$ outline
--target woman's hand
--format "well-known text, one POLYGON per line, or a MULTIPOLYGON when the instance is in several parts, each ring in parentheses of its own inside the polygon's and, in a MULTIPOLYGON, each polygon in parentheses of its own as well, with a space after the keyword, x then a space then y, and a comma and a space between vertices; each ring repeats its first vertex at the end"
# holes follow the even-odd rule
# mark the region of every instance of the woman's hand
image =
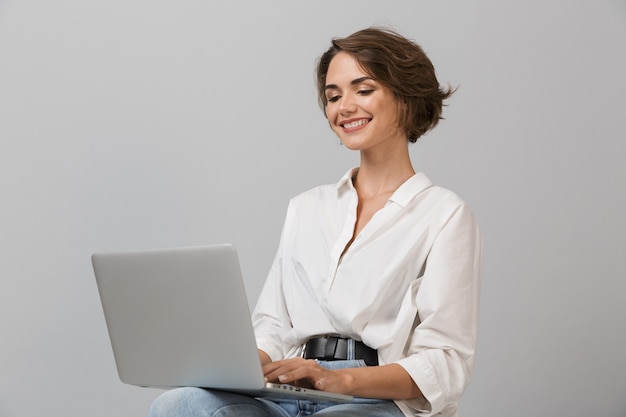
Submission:
POLYGON ((275 382, 288 384, 325 391, 348 394, 350 390, 350 382, 352 377, 341 370, 330 370, 321 366, 314 360, 299 358, 294 358, 285 360, 273 362, 263 367, 263 371, 266 378, 269 382, 275 382))

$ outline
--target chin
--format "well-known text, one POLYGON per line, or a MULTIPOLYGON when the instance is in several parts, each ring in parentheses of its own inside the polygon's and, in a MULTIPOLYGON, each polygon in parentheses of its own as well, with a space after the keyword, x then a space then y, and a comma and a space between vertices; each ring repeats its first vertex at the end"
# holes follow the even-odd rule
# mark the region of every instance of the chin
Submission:
POLYGON ((351 150, 361 150, 363 147, 363 141, 359 140, 354 140, 357 138, 351 137, 343 137, 339 135, 338 136, 339 138, 344 147, 345 147, 351 150))
POLYGON ((356 151, 361 150, 362 147, 358 144, 353 142, 345 141, 342 140, 341 143, 342 141, 343 146, 350 150, 356 151))

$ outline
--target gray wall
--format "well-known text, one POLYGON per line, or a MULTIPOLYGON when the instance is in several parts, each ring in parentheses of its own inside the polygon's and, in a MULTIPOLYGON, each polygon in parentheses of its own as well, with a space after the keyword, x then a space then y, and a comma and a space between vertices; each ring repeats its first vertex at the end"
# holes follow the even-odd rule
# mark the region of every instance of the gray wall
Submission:
POLYGON ((454 190, 472 205, 487 236, 479 349, 474 380, 461 404, 462 417, 592 416, 623 417, 626 413, 626 311, 625 222, 626 202, 626 4, 623 0, 433 1, 317 1, 215 2, 191 0, 4 0, 0 6, 0 416, 143 416, 158 391, 127 386, 118 381, 90 264, 91 252, 229 242, 238 245, 252 306, 274 254, 289 197, 312 186, 335 181, 359 159, 337 143, 317 106, 313 81, 313 62, 333 38, 373 24, 389 25, 422 44, 434 62, 442 82, 460 87, 445 111, 446 121, 411 148, 416 168, 425 171, 436 183, 454 190))

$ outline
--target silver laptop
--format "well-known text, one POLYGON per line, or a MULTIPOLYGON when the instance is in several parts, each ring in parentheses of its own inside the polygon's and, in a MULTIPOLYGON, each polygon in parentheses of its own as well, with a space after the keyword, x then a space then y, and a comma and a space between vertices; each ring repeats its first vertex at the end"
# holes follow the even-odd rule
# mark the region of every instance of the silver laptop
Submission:
POLYGON ((229 244, 116 253, 97 253, 92 255, 92 262, 119 377, 122 382, 136 386, 166 388, 186 386, 210 388, 244 393, 259 396, 295 397, 345 402, 353 400, 350 396, 279 384, 265 383, 258 354, 246 295, 235 248, 229 244))

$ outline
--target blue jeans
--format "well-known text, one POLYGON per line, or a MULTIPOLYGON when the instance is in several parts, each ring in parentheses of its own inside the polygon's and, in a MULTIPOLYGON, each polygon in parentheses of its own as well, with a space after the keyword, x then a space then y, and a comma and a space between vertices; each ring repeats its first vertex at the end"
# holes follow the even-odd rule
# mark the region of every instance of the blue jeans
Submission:
MULTIPOLYGON (((257 398, 235 393, 197 388, 187 387, 169 390, 159 396, 151 406, 149 417, 298 417, 310 415, 352 417, 374 416, 381 417, 404 417, 402 413, 393 401, 375 399, 355 398, 351 403, 342 403, 314 400, 302 400, 286 399, 282 400, 257 398)), ((348 360, 346 361, 318 362, 323 366, 330 369, 335 369, 365 366, 362 360, 348 360)))

